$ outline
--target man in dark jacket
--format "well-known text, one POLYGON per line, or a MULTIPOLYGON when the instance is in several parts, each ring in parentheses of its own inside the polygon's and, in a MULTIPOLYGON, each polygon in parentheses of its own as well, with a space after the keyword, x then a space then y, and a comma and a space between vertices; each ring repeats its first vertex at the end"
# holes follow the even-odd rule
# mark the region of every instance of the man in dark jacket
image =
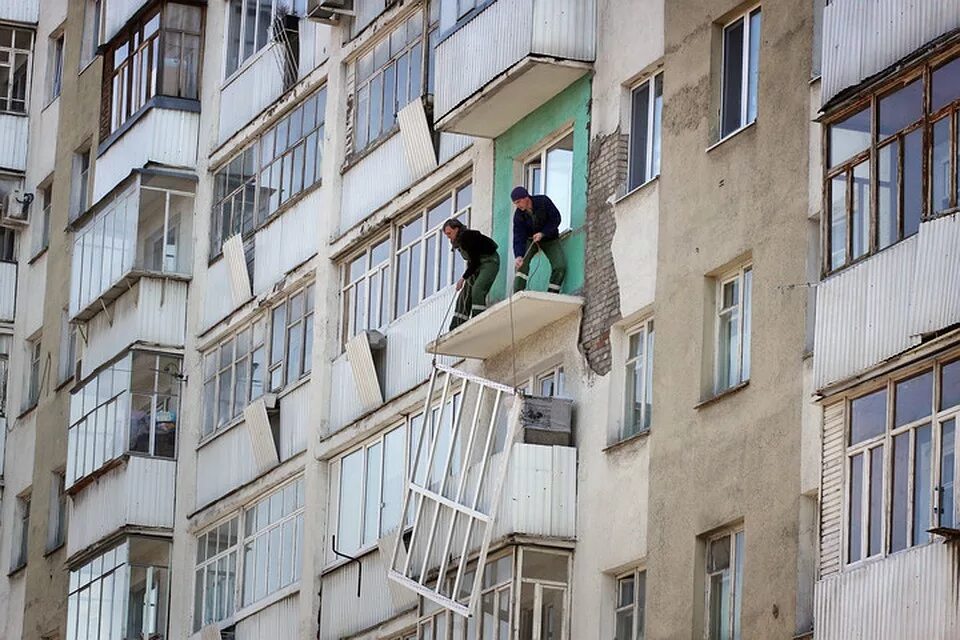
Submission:
POLYGON ((472 317, 477 315, 486 309, 486 297, 499 271, 498 245, 490 238, 478 231, 469 229, 457 219, 451 219, 444 222, 443 231, 449 240, 453 249, 458 250, 468 266, 456 285, 459 292, 450 328, 452 330, 472 317))
POLYGON ((545 195, 531 196, 524 186, 516 186, 511 193, 511 199, 516 208, 513 220, 513 247, 515 258, 516 275, 514 283, 514 292, 526 289, 530 262, 538 252, 543 252, 550 263, 551 269, 548 292, 559 293, 566 269, 565 259, 559 239, 560 212, 550 198, 545 195))

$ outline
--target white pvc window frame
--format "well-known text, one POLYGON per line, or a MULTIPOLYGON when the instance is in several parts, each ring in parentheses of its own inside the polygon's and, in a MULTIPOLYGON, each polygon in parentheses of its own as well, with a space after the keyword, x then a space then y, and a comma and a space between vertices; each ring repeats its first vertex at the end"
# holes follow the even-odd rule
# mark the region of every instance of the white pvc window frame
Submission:
POLYGON ((496 514, 514 440, 518 429, 521 397, 513 388, 483 379, 443 365, 435 365, 426 398, 424 425, 414 451, 412 471, 403 499, 402 514, 413 508, 413 523, 407 551, 401 555, 402 536, 397 536, 391 557, 389 577, 420 595, 464 617, 468 617, 476 610, 482 583, 482 571, 475 571, 466 604, 456 596, 466 591, 461 587, 470 563, 470 543, 478 535, 481 541, 479 554, 474 558, 477 567, 485 566, 496 514), (456 488, 448 487, 455 454, 469 461, 476 450, 479 454, 477 475, 469 491, 467 485, 470 475, 466 464, 458 461, 462 470, 456 481, 456 488), (432 424, 442 424, 447 407, 454 412, 450 436, 441 448, 439 437, 429 438, 426 451, 424 434, 434 433, 432 424), (499 426, 498 420, 505 396, 514 400, 507 419, 499 426), (436 469, 435 458, 439 455, 444 459, 438 487, 431 486, 436 469), (442 376, 439 410, 433 411, 434 392, 442 376), (463 401, 457 406, 447 402, 456 385, 463 401), (494 446, 499 439, 497 430, 503 432, 503 454, 495 457, 494 446), (487 419, 482 408, 492 394, 492 409, 487 419), (491 496, 484 511, 480 504, 484 488, 491 496), (434 572, 430 563, 433 556, 439 557, 438 571, 434 572), (457 522, 465 522, 464 535, 457 536, 457 522), (453 546, 455 536, 463 539, 459 549, 453 546), (433 576, 446 576, 452 571, 453 580, 437 579, 433 576), (472 399, 468 390, 472 386, 476 388, 476 400, 472 399), (441 513, 446 516, 444 526, 440 527, 441 513), (421 548, 420 540, 426 536, 426 545, 421 548), (460 441, 467 443, 461 450, 457 448, 460 441), (442 553, 436 556, 435 548, 442 548, 442 553))

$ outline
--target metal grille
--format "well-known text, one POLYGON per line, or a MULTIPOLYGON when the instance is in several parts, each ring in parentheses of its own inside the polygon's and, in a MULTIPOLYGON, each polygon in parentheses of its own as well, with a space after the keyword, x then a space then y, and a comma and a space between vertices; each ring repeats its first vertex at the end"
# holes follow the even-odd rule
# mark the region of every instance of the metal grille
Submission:
POLYGON ((413 526, 408 542, 398 535, 391 558, 389 577, 419 594, 463 616, 470 616, 477 602, 483 572, 468 572, 467 565, 477 550, 477 566, 484 565, 508 465, 510 452, 518 430, 521 403, 514 389, 441 365, 435 365, 430 381, 422 425, 411 452, 412 470, 404 495, 403 508, 407 526, 413 526), (455 393, 459 399, 452 402, 455 393))

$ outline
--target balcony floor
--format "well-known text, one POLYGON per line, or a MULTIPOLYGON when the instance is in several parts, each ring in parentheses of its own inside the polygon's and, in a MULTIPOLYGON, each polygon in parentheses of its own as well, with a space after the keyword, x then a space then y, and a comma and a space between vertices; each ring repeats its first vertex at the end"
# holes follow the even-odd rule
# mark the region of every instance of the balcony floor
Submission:
POLYGON ((512 340, 519 342, 572 313, 576 312, 582 307, 583 299, 576 296, 530 291, 521 291, 512 296, 513 331, 511 331, 511 299, 499 302, 480 315, 427 345, 426 349, 428 353, 466 358, 485 359, 504 351, 511 346, 512 340))

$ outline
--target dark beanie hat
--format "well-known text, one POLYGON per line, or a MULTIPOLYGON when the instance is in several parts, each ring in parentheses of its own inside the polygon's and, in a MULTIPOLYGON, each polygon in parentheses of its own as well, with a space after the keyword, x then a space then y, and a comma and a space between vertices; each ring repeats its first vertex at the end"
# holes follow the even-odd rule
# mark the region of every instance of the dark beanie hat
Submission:
POLYGON ((527 189, 523 186, 516 186, 511 192, 511 200, 516 201, 528 197, 530 195, 527 189))

